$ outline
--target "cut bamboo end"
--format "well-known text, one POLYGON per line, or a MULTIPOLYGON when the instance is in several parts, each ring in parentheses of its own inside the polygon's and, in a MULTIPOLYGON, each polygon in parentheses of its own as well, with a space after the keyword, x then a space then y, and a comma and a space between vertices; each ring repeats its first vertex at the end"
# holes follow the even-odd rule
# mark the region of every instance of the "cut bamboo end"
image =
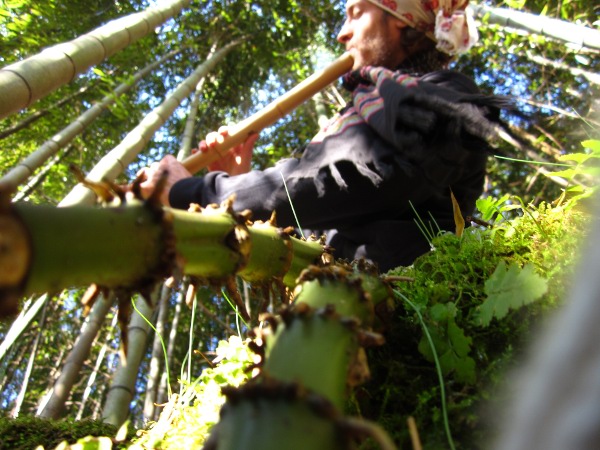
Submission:
POLYGON ((26 277, 31 259, 31 253, 28 236, 20 222, 15 217, 7 216, 0 216, 0 288, 14 288, 19 286, 26 277))

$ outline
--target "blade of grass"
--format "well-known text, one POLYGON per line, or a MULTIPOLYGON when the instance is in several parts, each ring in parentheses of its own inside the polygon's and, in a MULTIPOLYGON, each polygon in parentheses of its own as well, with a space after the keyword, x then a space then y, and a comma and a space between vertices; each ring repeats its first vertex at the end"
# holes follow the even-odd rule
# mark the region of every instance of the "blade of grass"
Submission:
POLYGON ((449 424, 446 400, 445 388, 443 376, 440 363, 434 343, 432 338, 421 314, 417 307, 405 296, 401 292, 394 290, 395 295, 403 299, 417 314, 427 340, 431 348, 440 385, 440 392, 445 431, 447 436, 449 446, 451 450, 455 450, 455 448, 449 424))
POLYGON ((169 366, 167 358, 167 353, 165 344, 162 336, 151 322, 138 310, 135 304, 134 298, 131 299, 133 308, 138 314, 149 326, 155 333, 158 337, 160 341, 164 355, 165 362, 165 366, 167 382, 168 398, 171 398, 172 394, 170 383, 170 379, 169 366))
POLYGON ((236 317, 236 324, 238 332, 238 334, 241 338, 241 331, 240 331, 238 319, 242 321, 247 328, 247 329, 251 329, 250 328, 249 324, 245 321, 239 312, 238 308, 229 298, 226 293, 224 289, 221 290, 222 294, 225 299, 229 304, 232 309, 235 313, 236 317))
POLYGON ((302 238, 305 239, 303 232, 298 219, 297 215, 288 190, 283 173, 280 172, 285 190, 295 219, 298 229, 302 238))

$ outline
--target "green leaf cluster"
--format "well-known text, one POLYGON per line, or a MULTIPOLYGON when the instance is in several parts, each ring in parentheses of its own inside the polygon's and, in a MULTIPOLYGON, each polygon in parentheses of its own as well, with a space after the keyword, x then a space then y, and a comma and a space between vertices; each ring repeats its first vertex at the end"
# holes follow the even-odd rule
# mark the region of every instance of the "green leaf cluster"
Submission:
POLYGON ((174 416, 161 417, 158 422, 151 425, 147 431, 142 432, 141 438, 135 442, 134 448, 178 449, 185 448, 200 448, 208 436, 210 430, 219 418, 219 411, 226 399, 221 392, 222 386, 239 386, 251 377, 249 368, 253 362, 254 353, 249 349, 247 340, 243 340, 237 336, 233 336, 226 340, 220 341, 216 350, 216 365, 203 370, 199 378, 187 386, 181 397, 185 401, 181 401, 176 397, 171 399, 175 404, 176 412, 174 416))
POLYGON ((358 413, 377 421, 390 431, 401 448, 410 443, 405 421, 409 415, 416 418, 425 448, 447 448, 440 397, 440 384, 434 363, 433 350, 437 354, 444 380, 450 427, 458 448, 477 448, 490 435, 484 426, 487 420, 483 407, 495 394, 507 371, 518 358, 545 314, 560 305, 572 275, 580 244, 589 219, 586 214, 569 205, 555 206, 543 204, 538 207, 524 205, 510 196, 479 201, 483 217, 496 219, 492 228, 469 227, 461 238, 449 233, 434 237, 432 251, 416 260, 413 265, 392 270, 389 275, 407 277, 414 281, 398 283, 397 290, 410 301, 421 314, 433 343, 432 349, 414 310, 399 297, 397 310, 386 334, 386 347, 370 350, 368 357, 374 379, 357 391, 352 406, 358 413))

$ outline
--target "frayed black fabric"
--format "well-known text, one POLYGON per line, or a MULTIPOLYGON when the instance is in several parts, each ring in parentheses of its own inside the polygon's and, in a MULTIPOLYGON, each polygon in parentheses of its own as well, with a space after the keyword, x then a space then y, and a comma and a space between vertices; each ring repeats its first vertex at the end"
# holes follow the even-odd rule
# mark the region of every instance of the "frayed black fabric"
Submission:
POLYGON ((496 136, 498 123, 494 121, 500 108, 509 104, 505 98, 480 95, 476 86, 470 79, 456 72, 443 70, 418 78, 380 68, 367 67, 348 74, 344 79, 344 86, 353 91, 354 101, 325 132, 321 141, 308 146, 296 177, 313 179, 319 195, 324 195, 324 179, 330 175, 341 189, 347 189, 347 183, 336 167, 340 162, 351 162, 360 174, 376 185, 400 167, 409 176, 422 175, 434 186, 444 189, 460 180, 470 158, 480 159, 492 153, 488 142, 496 136), (443 84, 456 84, 461 90, 447 89, 443 84))
POLYGON ((369 66, 346 76, 343 84, 351 89, 353 102, 312 139, 300 157, 282 160, 273 167, 232 177, 222 172, 211 172, 203 177, 184 180, 174 185, 170 194, 171 205, 186 209, 190 202, 202 205, 222 202, 232 194, 236 195, 235 210, 251 209, 254 219, 267 220, 275 210, 279 227, 296 226, 326 234, 336 257, 348 259, 363 257, 377 263, 382 271, 408 264, 430 248, 426 238, 415 223, 417 216, 429 222, 429 228, 434 235, 439 230, 454 231, 451 191, 458 200, 463 216, 471 215, 483 188, 486 163, 498 125, 499 110, 510 105, 506 98, 481 95, 472 79, 453 71, 441 70, 418 76, 409 75, 405 70, 393 71, 369 66))

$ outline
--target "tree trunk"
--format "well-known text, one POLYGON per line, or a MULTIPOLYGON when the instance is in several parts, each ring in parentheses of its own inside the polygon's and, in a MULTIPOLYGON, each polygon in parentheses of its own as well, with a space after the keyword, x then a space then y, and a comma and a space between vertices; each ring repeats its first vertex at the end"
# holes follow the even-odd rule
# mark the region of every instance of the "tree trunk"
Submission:
POLYGON ((504 8, 497 8, 479 4, 471 6, 478 17, 486 20, 490 23, 497 24, 504 27, 508 27, 551 38, 571 44, 581 48, 589 48, 595 50, 600 50, 600 31, 590 28, 565 21, 548 17, 504 8))
POLYGON ((105 25, 69 42, 50 47, 39 54, 0 69, 0 119, 29 106, 34 102, 73 80, 75 76, 83 72, 153 31, 158 26, 178 13, 190 4, 192 0, 173 0, 162 6, 149 8, 145 11, 114 20, 105 25))
POLYGON ((317 116, 317 122, 320 129, 323 129, 328 122, 329 121, 329 117, 327 113, 327 110, 325 106, 325 101, 323 93, 319 93, 312 97, 315 105, 315 109, 317 116))
POLYGON ((101 294, 96 300, 90 314, 84 323, 82 331, 64 364, 60 375, 54 386, 51 396, 44 408, 39 414, 41 417, 55 419, 61 418, 65 410, 65 406, 66 402, 70 396, 73 385, 78 381, 83 364, 89 356, 91 347, 101 327, 112 304, 112 297, 107 299, 101 294))

